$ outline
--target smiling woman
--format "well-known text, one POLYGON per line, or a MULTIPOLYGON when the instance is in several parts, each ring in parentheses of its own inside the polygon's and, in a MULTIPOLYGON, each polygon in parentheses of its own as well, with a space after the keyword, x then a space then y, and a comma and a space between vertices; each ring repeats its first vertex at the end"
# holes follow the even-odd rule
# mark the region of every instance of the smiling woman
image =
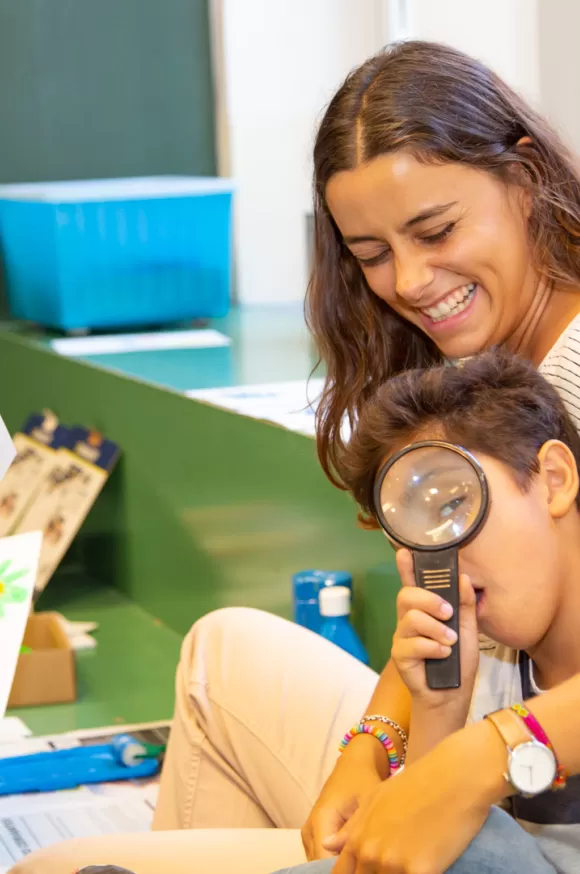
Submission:
MULTIPOLYGON (((364 398, 379 384, 401 370, 469 356, 498 344, 506 344, 539 366, 580 310, 580 184, 574 161, 549 125, 484 65, 447 47, 422 42, 410 42, 392 47, 352 72, 330 103, 319 129, 314 152, 315 240, 314 270, 307 299, 308 319, 329 373, 318 415, 317 445, 322 466, 334 482, 340 483, 340 424, 345 414, 355 420, 364 398)), ((548 376, 563 389, 570 374, 555 374, 553 356, 548 376)), ((580 385, 564 398, 579 408, 580 385)))

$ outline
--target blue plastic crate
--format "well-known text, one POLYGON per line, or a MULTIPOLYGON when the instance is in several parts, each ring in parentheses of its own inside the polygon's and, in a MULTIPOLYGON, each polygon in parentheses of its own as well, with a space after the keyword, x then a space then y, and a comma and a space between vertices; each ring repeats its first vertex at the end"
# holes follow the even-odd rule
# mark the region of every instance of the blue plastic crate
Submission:
POLYGON ((232 266, 232 181, 223 179, 167 176, 159 177, 0 186, 0 242, 5 268, 11 312, 16 317, 63 330, 142 326, 224 316, 229 309, 232 266))

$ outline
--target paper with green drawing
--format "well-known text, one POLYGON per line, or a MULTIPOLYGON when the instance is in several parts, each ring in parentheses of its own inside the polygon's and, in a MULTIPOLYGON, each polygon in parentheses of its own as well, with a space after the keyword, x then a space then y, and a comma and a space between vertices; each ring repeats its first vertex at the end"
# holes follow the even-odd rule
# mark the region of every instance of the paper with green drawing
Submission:
POLYGON ((0 538, 0 719, 5 714, 30 609, 37 573, 42 541, 41 531, 0 538))

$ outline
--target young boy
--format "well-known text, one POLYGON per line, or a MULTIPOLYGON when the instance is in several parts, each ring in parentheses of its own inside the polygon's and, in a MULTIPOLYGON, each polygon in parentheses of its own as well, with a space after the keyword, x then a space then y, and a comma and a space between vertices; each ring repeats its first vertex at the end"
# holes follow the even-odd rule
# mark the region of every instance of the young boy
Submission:
POLYGON ((446 658, 454 641, 442 620, 449 619, 449 605, 435 592, 415 587, 410 554, 403 550, 397 557, 404 584, 398 600, 398 622, 391 655, 412 696, 411 729, 406 767, 382 785, 327 846, 340 857, 303 866, 309 874, 333 870, 334 874, 487 874, 569 874, 580 871, 580 776, 580 719, 580 438, 555 390, 526 362, 498 351, 466 361, 461 368, 445 367, 407 373, 382 386, 366 407, 345 452, 345 482, 369 522, 376 516, 373 498, 376 475, 385 461, 404 446, 423 440, 441 440, 465 448, 479 461, 488 481, 491 510, 479 534, 460 551, 460 610, 461 688, 435 692, 426 685, 424 659, 446 658), (551 788, 538 794, 543 778, 551 788), (528 709, 511 710, 525 701, 528 709), (480 648, 479 632, 488 640, 480 648), (512 818, 497 807, 506 806, 512 818))

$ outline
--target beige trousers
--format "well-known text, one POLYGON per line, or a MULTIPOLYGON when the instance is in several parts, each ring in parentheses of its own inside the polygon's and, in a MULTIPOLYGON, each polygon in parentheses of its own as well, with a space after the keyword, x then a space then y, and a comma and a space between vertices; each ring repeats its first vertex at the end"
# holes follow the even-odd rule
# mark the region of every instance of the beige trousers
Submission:
POLYGON ((12 869, 11 874, 70 874, 83 865, 113 863, 141 874, 189 874, 207 869, 218 874, 262 874, 305 861, 299 831, 336 760, 338 743, 346 730, 362 715, 377 683, 377 675, 338 648, 318 636, 273 615, 249 609, 233 608, 214 612, 198 621, 184 641, 176 682, 176 709, 152 834, 74 841, 34 854, 12 869))

